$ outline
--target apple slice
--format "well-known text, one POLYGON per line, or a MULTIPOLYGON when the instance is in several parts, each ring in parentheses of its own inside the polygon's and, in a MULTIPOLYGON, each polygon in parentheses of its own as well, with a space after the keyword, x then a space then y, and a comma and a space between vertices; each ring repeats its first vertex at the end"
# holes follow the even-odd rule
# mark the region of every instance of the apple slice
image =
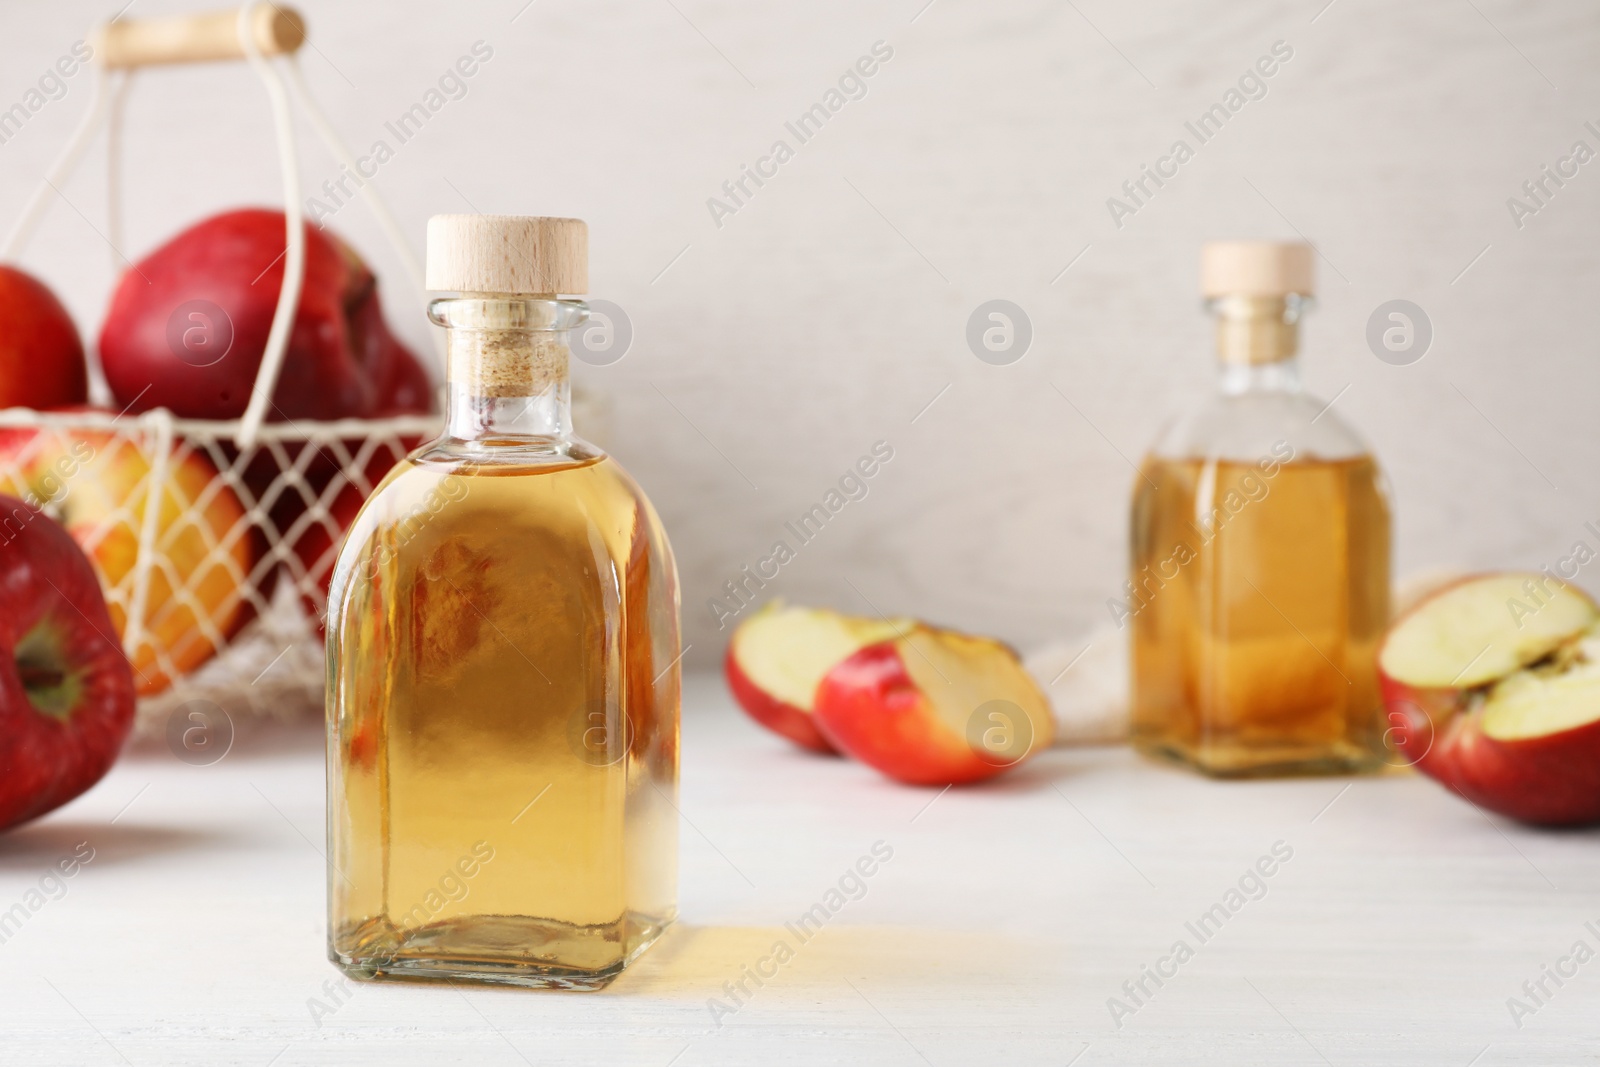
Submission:
POLYGON ((1572 642, 1559 648, 1549 663, 1511 674, 1491 688, 1483 708, 1484 730, 1487 735, 1501 741, 1517 741, 1541 737, 1580 727, 1600 719, 1600 623, 1572 642))
POLYGON ((1545 825, 1571 825, 1600 821, 1600 623, 1594 603, 1580 591, 1537 574, 1493 574, 1463 580, 1424 599, 1394 625, 1379 654, 1379 673, 1397 751, 1418 768, 1476 804, 1526 822, 1545 825))
POLYGON ((843 615, 829 610, 787 606, 775 600, 735 629, 725 657, 725 675, 735 699, 754 720, 807 749, 829 754, 837 752, 813 723, 813 698, 819 681, 833 666, 864 647, 915 627, 912 619, 878 620, 843 615))
POLYGON ((1418 688, 1469 688, 1491 682, 1544 657, 1600 618, 1594 601, 1575 587, 1558 584, 1541 574, 1512 572, 1467 578, 1435 592, 1393 624, 1380 652, 1380 669, 1418 688))
POLYGON ((920 785, 960 784, 988 778, 1018 764, 1052 742, 1054 726, 1047 701, 1013 650, 998 641, 919 624, 913 629, 857 651, 828 671, 815 691, 815 720, 823 735, 839 749, 899 781, 920 785))

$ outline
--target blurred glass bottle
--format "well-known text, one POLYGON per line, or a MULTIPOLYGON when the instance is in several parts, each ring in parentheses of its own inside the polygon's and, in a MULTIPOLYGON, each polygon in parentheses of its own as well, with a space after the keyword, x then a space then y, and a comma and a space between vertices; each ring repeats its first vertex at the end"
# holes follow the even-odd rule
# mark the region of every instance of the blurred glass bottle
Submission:
POLYGON ((1297 364, 1298 323, 1313 294, 1313 250, 1303 243, 1229 241, 1206 244, 1202 258, 1202 293, 1217 322, 1219 391, 1169 427, 1146 457, 1134 488, 1131 522, 1131 573, 1123 606, 1132 625, 1132 733, 1138 748, 1220 777, 1371 770, 1383 764, 1383 722, 1374 658, 1389 612, 1390 514, 1382 474, 1366 447, 1326 404, 1304 393, 1297 364))

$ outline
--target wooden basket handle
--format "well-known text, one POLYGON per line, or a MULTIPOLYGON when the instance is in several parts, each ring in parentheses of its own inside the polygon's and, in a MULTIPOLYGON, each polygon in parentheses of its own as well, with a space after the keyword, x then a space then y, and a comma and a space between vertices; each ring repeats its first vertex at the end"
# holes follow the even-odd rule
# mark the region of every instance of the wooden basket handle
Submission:
MULTIPOLYGON (((127 69, 145 66, 246 58, 239 39, 238 8, 182 16, 129 20, 121 19, 98 26, 93 43, 97 60, 107 69, 127 69)), ((306 39, 305 23, 297 11, 276 3, 257 6, 250 16, 252 37, 264 57, 296 52, 306 39)))

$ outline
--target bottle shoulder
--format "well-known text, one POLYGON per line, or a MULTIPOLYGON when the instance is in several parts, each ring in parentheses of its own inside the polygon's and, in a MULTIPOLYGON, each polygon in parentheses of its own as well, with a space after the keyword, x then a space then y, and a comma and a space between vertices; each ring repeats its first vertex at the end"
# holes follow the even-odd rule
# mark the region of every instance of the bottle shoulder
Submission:
POLYGON ((367 499, 348 529, 334 566, 329 604, 339 604, 354 589, 389 574, 391 582, 472 561, 475 571, 557 572, 566 566, 627 580, 641 565, 675 583, 675 565, 667 537, 649 501, 618 462, 602 453, 577 462, 516 465, 443 462, 422 450, 397 464, 367 499))
POLYGON ((588 454, 538 457, 526 462, 508 461, 501 456, 491 463, 472 457, 420 450, 398 463, 375 489, 362 510, 392 515, 421 504, 435 504, 435 498, 471 505, 456 509, 464 519, 470 515, 480 518, 497 509, 518 509, 522 501, 537 499, 543 511, 553 514, 568 510, 597 517, 620 508, 649 503, 642 489, 616 458, 596 449, 588 454))
POLYGON ((345 552, 360 553, 373 543, 388 540, 428 543, 444 538, 487 538, 519 531, 606 542, 614 552, 627 552, 626 546, 641 538, 669 552, 658 517, 643 490, 615 458, 592 446, 559 454, 545 451, 514 461, 497 455, 491 463, 444 448, 425 446, 397 463, 362 504, 345 540, 345 552))
POLYGON ((1367 444, 1339 417, 1331 403, 1300 391, 1254 391, 1235 394, 1216 394, 1169 422, 1152 446, 1152 454, 1167 459, 1223 459, 1251 462, 1291 449, 1294 458, 1336 460, 1371 454, 1367 444))

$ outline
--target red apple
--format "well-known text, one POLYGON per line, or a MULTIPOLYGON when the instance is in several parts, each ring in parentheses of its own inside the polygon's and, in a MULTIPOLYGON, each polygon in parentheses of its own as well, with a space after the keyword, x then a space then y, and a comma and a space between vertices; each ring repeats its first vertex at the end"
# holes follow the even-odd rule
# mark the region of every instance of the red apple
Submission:
POLYGON ((1395 748, 1408 762, 1474 803, 1525 822, 1552 826, 1600 822, 1600 610, 1582 591, 1537 573, 1500 573, 1465 579, 1429 595, 1394 623, 1379 652, 1379 673, 1395 748))
MULTIPOLYGON (((252 615, 244 593, 260 548, 242 505, 204 451, 180 440, 170 458, 156 516, 154 555, 141 619, 141 635, 130 652, 140 694, 153 694, 168 688, 176 677, 205 663, 252 615)), ((133 605, 134 571, 138 561, 142 518, 150 489, 153 458, 133 439, 100 430, 43 428, 0 430, 0 491, 16 494, 58 520, 90 558, 108 595, 113 634, 123 637, 133 605)))
POLYGON ((902 782, 919 785, 961 784, 991 777, 1021 762, 1051 744, 1055 727, 1046 698, 1011 649, 996 640, 920 625, 891 639, 862 648, 827 671, 815 690, 815 721, 822 734, 840 750, 902 782))
POLYGON ((19 406, 43 408, 85 403, 87 399, 87 371, 84 349, 72 319, 53 293, 42 283, 14 267, 0 266, 0 408, 19 406))
POLYGON ((49 518, 15 498, 0 496, 0 695, 0 830, 37 817, 82 794, 103 776, 115 760, 131 728, 135 711, 134 683, 91 564, 67 532, 49 518))
POLYGON ((814 725, 812 700, 817 686, 828 670, 866 645, 881 641, 915 625, 911 620, 876 620, 842 615, 829 610, 787 606, 774 600, 739 626, 730 639, 724 663, 727 682, 738 704, 759 723, 807 749, 828 754, 837 751, 814 725))
MULTIPOLYGON (((283 276, 286 223, 280 210, 242 209, 214 216, 185 230, 123 273, 99 338, 102 369, 119 406, 138 412, 164 406, 183 418, 230 419, 243 415, 262 359, 283 276)), ((425 412, 432 408, 432 388, 418 360, 388 331, 382 316, 375 277, 344 243, 308 224, 306 228, 306 270, 299 305, 268 416, 270 420, 329 419, 425 412)))
MULTIPOLYGON (((220 214, 191 227, 145 258, 122 277, 101 332, 101 359, 107 380, 121 405, 135 412, 165 406, 181 417, 228 419, 243 415, 263 355, 284 271, 285 219, 279 210, 247 209, 220 214)), ((430 412, 435 390, 427 373, 415 356, 389 332, 383 318, 376 277, 336 236, 306 226, 306 275, 284 362, 267 416, 269 420, 373 418, 430 412)), ((339 469, 327 447, 292 441, 259 448, 243 467, 242 481, 279 533, 295 528, 310 498, 321 494, 335 479, 339 469), (306 487, 275 485, 288 471, 298 468, 306 487)), ((259 593, 269 594, 275 569, 259 585, 259 593)), ((360 441, 345 442, 354 452, 360 441)))

